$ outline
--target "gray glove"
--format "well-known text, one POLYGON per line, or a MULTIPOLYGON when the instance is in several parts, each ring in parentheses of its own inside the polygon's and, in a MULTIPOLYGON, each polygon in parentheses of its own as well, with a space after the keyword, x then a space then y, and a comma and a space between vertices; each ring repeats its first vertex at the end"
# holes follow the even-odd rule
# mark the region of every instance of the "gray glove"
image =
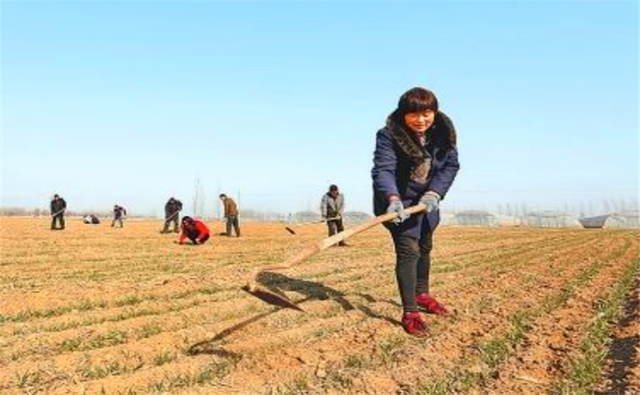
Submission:
POLYGON ((387 209, 387 213, 397 213, 398 215, 395 219, 391 220, 396 224, 400 224, 411 216, 405 212, 403 204, 400 199, 395 198, 391 200, 387 209))
POLYGON ((439 205, 440 197, 437 193, 432 191, 428 191, 421 197, 420 202, 422 204, 426 206, 426 211, 429 212, 435 211, 439 209, 439 205))

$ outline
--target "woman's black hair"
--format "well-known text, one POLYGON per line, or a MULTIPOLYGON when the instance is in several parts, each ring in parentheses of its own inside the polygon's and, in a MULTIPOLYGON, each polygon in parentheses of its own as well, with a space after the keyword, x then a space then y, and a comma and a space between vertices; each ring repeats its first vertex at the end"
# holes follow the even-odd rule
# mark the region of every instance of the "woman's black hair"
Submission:
POLYGON ((409 113, 421 112, 429 110, 436 112, 438 112, 438 101, 434 93, 426 88, 416 87, 409 90, 402 95, 399 100, 396 112, 398 116, 403 117, 409 113))

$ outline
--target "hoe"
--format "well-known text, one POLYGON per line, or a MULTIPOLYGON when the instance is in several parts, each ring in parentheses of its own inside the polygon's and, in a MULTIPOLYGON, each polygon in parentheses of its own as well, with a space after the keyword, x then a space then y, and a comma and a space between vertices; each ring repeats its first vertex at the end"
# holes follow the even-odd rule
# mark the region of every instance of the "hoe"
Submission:
POLYGON ((59 215, 60 214, 64 213, 67 210, 63 208, 64 209, 62 209, 51 215, 51 217, 55 217, 59 215))
MULTIPOLYGON (((325 218, 320 220, 307 222, 303 223, 299 223, 294 226, 296 227, 303 227, 309 225, 313 225, 323 223, 325 222, 325 218)), ((292 226, 285 226, 285 228, 290 234, 294 235, 298 234, 292 226)))
MULTIPOLYGON (((254 296, 269 304, 281 307, 295 309, 301 311, 303 310, 281 292, 271 290, 259 284, 257 279, 259 274, 269 272, 284 270, 288 269, 301 262, 305 259, 355 235, 385 222, 395 219, 399 215, 396 213, 389 213, 374 218, 369 221, 358 226, 344 231, 309 245, 297 254, 281 264, 265 266, 254 272, 252 278, 242 289, 254 296)), ((419 204, 405 209, 406 214, 414 214, 426 210, 426 205, 419 204)))
MULTIPOLYGON (((320 220, 301 223, 294 225, 297 227, 302 227, 308 225, 318 224, 334 220, 340 219, 342 217, 338 216, 337 217, 331 218, 324 218, 320 220)), ((286 226, 285 228, 290 234, 294 235, 298 234, 297 233, 294 228, 290 226, 286 226)))

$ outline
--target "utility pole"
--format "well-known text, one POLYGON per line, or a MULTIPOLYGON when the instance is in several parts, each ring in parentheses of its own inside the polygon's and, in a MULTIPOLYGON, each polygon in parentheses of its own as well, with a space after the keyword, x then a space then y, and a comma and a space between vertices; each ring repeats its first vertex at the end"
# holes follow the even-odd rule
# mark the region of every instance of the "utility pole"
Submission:
POLYGON ((217 191, 215 199, 216 201, 216 218, 219 219, 221 218, 221 201, 219 197, 222 192, 221 187, 221 182, 219 178, 217 181, 217 191))
POLYGON ((194 184, 193 207, 194 216, 204 216, 204 201, 205 197, 204 195, 203 186, 199 177, 196 177, 194 184))

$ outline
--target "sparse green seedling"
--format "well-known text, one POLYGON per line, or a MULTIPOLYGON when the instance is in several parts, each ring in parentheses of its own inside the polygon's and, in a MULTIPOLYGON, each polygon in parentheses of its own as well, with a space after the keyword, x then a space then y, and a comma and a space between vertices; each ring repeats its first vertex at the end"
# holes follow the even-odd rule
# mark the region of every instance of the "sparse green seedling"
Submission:
POLYGON ((407 343, 407 337, 400 334, 393 334, 395 335, 390 335, 381 341, 379 346, 380 348, 382 363, 386 365, 387 364, 391 364, 397 361, 401 358, 405 344, 407 343))
POLYGON ((15 377, 16 385, 20 388, 24 390, 28 387, 31 387, 38 384, 41 379, 41 374, 37 371, 35 372, 27 370, 29 371, 15 373, 15 377))
POLYGON ((141 339, 150 337, 163 332, 163 328, 156 324, 148 324, 136 332, 138 340, 139 339, 141 339))
POLYGON ((142 302, 144 300, 138 295, 131 295, 126 297, 115 302, 115 305, 118 307, 129 306, 138 304, 142 302))
POLYGON ((160 366, 173 361, 177 358, 176 354, 168 351, 163 351, 155 356, 154 359, 154 363, 156 366, 160 366))
POLYGON ((348 356, 345 360, 345 367, 349 368, 358 369, 362 369, 367 367, 370 363, 370 362, 367 356, 363 354, 353 354, 348 356))

